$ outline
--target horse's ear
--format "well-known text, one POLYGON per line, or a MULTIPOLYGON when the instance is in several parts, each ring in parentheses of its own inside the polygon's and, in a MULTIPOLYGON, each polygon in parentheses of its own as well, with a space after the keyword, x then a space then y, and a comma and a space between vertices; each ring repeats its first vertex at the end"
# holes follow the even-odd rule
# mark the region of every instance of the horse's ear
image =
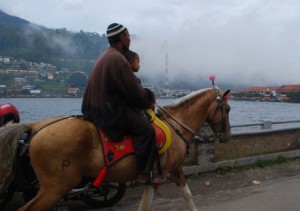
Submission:
POLYGON ((229 92, 230 94, 230 89, 229 89, 225 91, 223 95, 223 99, 226 99, 227 101, 228 97, 229 92))

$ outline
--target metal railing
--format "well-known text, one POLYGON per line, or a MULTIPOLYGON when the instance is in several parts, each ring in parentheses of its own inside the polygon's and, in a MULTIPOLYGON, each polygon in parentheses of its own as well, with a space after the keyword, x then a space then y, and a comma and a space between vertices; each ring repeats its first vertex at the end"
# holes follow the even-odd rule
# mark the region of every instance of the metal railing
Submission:
POLYGON ((279 130, 293 128, 300 128, 300 120, 292 120, 290 121, 263 121, 259 123, 255 123, 236 125, 231 125, 232 131, 234 133, 253 132, 257 132, 265 130, 279 130))

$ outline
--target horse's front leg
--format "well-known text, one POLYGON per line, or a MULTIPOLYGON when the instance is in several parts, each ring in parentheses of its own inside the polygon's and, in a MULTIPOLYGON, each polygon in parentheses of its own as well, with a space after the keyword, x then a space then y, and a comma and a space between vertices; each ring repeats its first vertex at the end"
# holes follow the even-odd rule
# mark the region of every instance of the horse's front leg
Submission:
POLYGON ((154 188, 152 186, 148 185, 147 185, 144 190, 144 191, 141 201, 139 205, 139 207, 138 211, 148 211, 152 202, 154 195, 154 188))
POLYGON ((183 170, 184 169, 180 168, 179 169, 173 172, 172 173, 173 179, 177 186, 180 190, 182 194, 182 195, 188 204, 190 208, 192 211, 196 211, 198 210, 194 203, 192 194, 186 182, 185 181, 183 170))

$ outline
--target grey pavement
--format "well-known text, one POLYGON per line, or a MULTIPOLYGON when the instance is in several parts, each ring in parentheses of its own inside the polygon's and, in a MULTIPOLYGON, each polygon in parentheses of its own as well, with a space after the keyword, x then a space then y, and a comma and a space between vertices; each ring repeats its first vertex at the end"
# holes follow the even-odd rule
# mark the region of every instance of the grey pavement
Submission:
MULTIPOLYGON (((211 194, 194 196, 194 201, 199 211, 300 211, 300 175, 298 176, 288 177, 264 182, 260 184, 238 189, 221 191, 211 194)), ((158 195, 154 198, 150 211, 182 211, 189 210, 185 201, 181 198, 163 198, 158 195)), ((122 200, 114 206, 110 208, 101 209, 99 210, 112 211, 129 211, 137 210, 140 197, 135 197, 131 199, 122 200)), ((69 207, 72 211, 83 210, 95 211, 97 209, 87 209, 74 205, 69 207)))
MULTIPOLYGON (((286 178, 278 180, 272 181, 271 183, 263 184, 254 187, 250 187, 237 191, 230 197, 224 200, 218 201, 207 206, 199 206, 199 210, 212 211, 300 211, 300 176, 296 176, 294 177, 286 178)), ((196 196, 197 200, 201 200, 201 197, 197 197, 196 196)), ((228 190, 225 194, 230 194, 228 190)))

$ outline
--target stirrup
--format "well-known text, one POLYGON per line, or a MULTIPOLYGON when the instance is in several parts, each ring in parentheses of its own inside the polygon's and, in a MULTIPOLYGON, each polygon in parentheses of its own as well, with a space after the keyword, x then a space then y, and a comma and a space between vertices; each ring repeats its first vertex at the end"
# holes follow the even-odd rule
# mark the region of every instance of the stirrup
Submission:
POLYGON ((146 173, 141 173, 138 178, 137 181, 142 184, 148 184, 150 180, 150 175, 146 173))

